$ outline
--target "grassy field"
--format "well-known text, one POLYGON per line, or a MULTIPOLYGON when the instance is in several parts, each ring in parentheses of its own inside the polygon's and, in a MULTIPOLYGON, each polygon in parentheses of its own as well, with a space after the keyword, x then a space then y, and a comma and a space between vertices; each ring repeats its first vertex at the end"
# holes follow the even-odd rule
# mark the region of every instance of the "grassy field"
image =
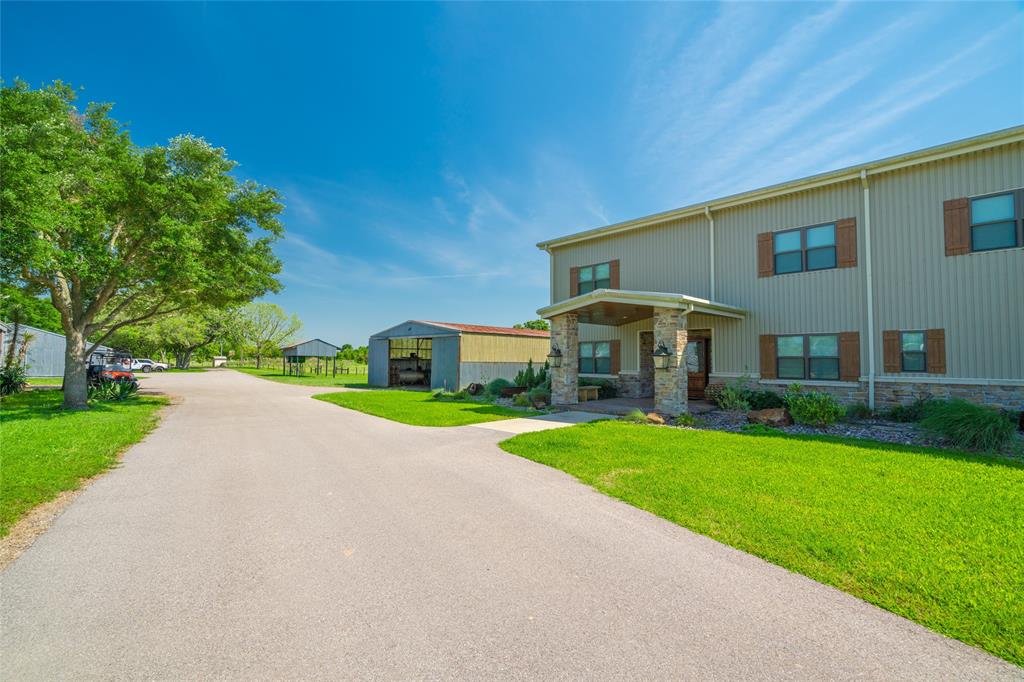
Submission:
POLYGON ((486 403, 433 400, 429 392, 393 390, 369 391, 318 394, 312 397, 337 405, 406 424, 421 426, 458 426, 528 416, 537 412, 502 407, 486 403))
POLYGON ((237 367, 231 369, 262 378, 285 383, 313 386, 322 386, 326 387, 341 386, 356 388, 367 388, 367 375, 363 366, 361 373, 339 374, 334 377, 327 375, 312 375, 292 376, 282 375, 280 366, 273 367, 266 367, 259 369, 244 367, 237 367))
POLYGON ((506 451, 565 471, 596 489, 724 543, 843 590, 942 633, 987 650, 1021 666, 1024 659, 1024 463, 1005 459, 860 441, 778 435, 748 435, 639 426, 618 422, 598 423, 517 436, 500 444, 506 451))
POLYGON ((128 446, 140 440, 157 422, 155 413, 167 400, 159 397, 143 397, 119 403, 94 404, 89 411, 74 412, 61 410, 62 391, 29 391, 4 398, 0 403, 0 430, 2 434, 2 475, 0 479, 0 536, 6 535, 14 523, 32 507, 50 500, 63 491, 77 488, 81 480, 98 474, 116 462, 118 454, 128 446))

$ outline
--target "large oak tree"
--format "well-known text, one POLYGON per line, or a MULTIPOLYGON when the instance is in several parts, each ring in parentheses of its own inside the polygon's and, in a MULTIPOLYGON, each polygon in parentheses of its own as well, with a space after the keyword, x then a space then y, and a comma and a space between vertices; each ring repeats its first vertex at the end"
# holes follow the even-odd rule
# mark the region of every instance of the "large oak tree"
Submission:
POLYGON ((90 104, 82 114, 74 107, 75 91, 59 82, 35 91, 20 82, 0 90, 0 163, 3 167, 0 194, 0 272, 5 280, 44 290, 59 314, 67 341, 64 407, 80 409, 87 406, 87 363, 92 351, 116 330, 175 312, 206 306, 225 307, 249 301, 280 286, 275 277, 281 266, 270 245, 283 231, 277 216, 283 208, 274 190, 234 177, 235 162, 199 137, 180 136, 163 145, 142 148, 132 143, 126 130, 110 116, 110 104, 90 104))

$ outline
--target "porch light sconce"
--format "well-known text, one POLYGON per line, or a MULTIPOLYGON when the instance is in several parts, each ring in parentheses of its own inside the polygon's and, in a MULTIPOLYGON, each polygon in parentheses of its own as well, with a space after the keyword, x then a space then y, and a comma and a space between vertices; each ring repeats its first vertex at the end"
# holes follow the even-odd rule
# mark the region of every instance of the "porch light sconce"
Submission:
POLYGON ((555 368, 561 367, 563 355, 560 349, 556 346, 552 346, 551 350, 547 356, 550 367, 555 368))
POLYGON ((655 368, 660 369, 668 369, 670 366, 670 362, 672 355, 664 343, 659 342, 657 349, 653 352, 653 360, 655 368))

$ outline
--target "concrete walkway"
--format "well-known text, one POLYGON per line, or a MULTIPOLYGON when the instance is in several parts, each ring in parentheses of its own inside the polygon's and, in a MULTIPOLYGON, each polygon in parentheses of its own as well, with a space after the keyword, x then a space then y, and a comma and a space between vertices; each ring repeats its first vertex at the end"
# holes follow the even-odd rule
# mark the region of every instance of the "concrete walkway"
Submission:
POLYGON ((558 471, 504 453, 495 444, 509 435, 493 428, 433 429, 401 425, 307 398, 320 390, 275 383, 226 370, 198 374, 154 375, 145 383, 184 396, 150 437, 127 453, 122 465, 90 486, 40 539, 1 576, 0 670, 4 679, 580 679, 1023 679, 1024 671, 827 587, 711 541, 593 491, 558 471))

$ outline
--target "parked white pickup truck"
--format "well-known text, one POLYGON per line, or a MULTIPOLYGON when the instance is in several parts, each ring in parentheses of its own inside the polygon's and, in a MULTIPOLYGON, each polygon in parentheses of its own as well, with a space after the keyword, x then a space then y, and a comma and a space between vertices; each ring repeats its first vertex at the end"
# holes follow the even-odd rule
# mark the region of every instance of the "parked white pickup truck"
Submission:
POLYGON ((150 359, 141 358, 131 360, 131 371, 138 371, 146 372, 157 371, 163 371, 168 369, 168 365, 165 363, 157 362, 150 359))

